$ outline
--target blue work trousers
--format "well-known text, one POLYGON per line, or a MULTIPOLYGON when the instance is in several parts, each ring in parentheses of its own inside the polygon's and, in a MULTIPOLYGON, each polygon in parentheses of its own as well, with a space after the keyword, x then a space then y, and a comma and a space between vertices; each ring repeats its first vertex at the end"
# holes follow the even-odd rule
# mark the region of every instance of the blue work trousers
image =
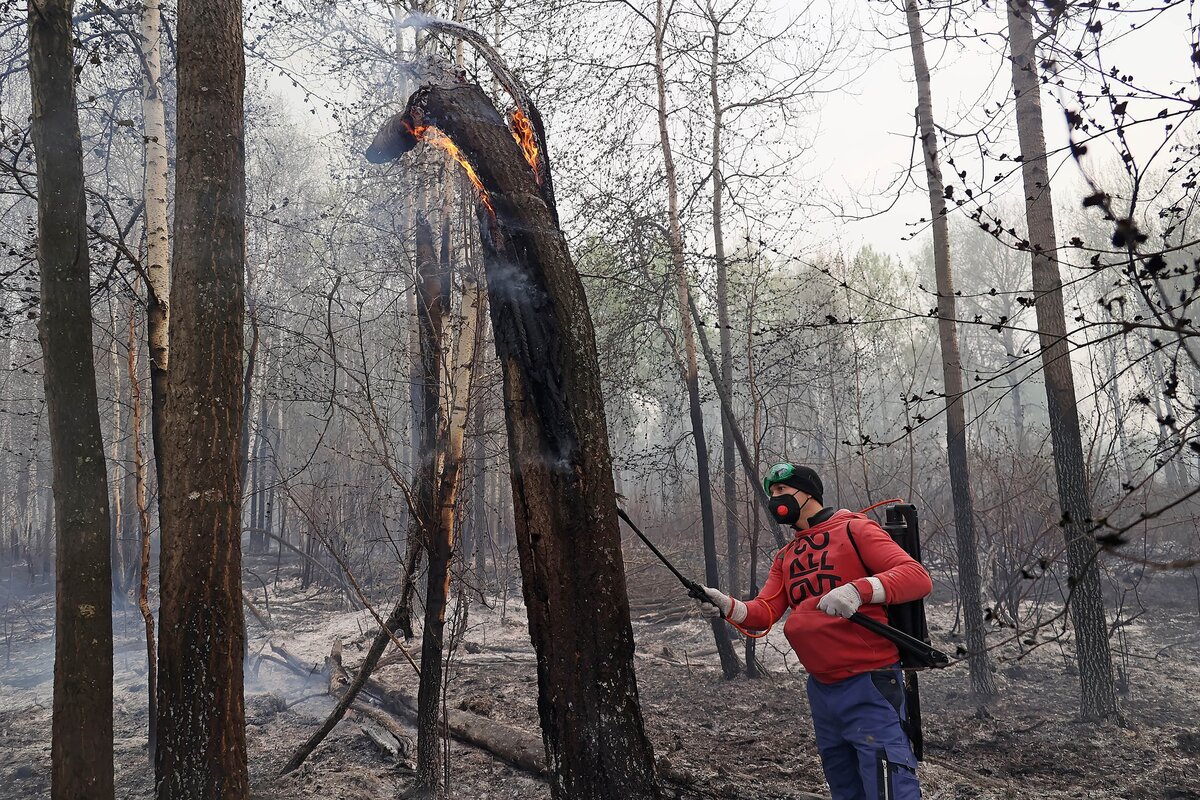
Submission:
POLYGON ((807 686, 818 748, 833 800, 920 800, 920 790, 916 774, 916 761, 908 738, 902 727, 902 721, 907 719, 902 674, 898 666, 857 675, 832 684, 823 684, 810 677, 807 686))

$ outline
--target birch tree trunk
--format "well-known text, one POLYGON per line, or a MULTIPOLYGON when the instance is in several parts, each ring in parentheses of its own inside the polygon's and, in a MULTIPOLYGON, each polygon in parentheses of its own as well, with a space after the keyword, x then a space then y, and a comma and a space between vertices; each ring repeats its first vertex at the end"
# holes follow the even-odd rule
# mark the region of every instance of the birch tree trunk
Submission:
POLYGON ((121 401, 121 361, 117 351, 115 332, 119 329, 116 308, 115 298, 110 298, 109 305, 110 329, 114 334, 109 353, 112 379, 111 398, 112 427, 109 432, 110 442, 109 462, 111 466, 111 474, 109 478, 111 516, 110 521, 110 561, 112 573, 111 582, 114 597, 124 594, 123 573, 121 561, 120 539, 124 521, 123 496, 123 471, 120 456, 120 445, 122 424, 121 401))
MULTIPOLYGON (((668 21, 663 0, 656 0, 655 71, 657 94, 657 115, 668 197, 669 237, 679 323, 684 352, 684 362, 681 366, 682 377, 687 390, 691 425, 697 460, 698 497, 701 511, 703 546, 706 571, 705 581, 708 586, 719 587, 720 580, 715 541, 715 523, 710 489, 709 458, 704 432, 703 411, 699 391, 698 365, 695 338, 689 306, 690 296, 679 210, 677 178, 667 124, 667 106, 664 43, 668 21)), ((724 674, 728 678, 736 677, 741 668, 725 623, 722 619, 712 618, 710 623, 724 674)))
POLYGON ((170 258, 168 204, 168 182, 169 168, 161 60, 162 25, 161 20, 161 0, 144 0, 140 25, 140 42, 143 66, 142 99, 144 150, 143 193, 147 250, 147 336, 151 382, 151 414, 152 438, 160 499, 162 482, 162 448, 169 361, 169 335, 170 258))
POLYGON ((84 176, 76 100, 71 0, 30 0, 28 7, 29 65, 32 106, 32 137, 36 157, 38 230, 37 251, 41 290, 39 328, 52 460, 57 566, 51 764, 51 797, 55 800, 106 800, 114 796, 110 524, 106 464, 100 426, 93 350, 84 176))
MULTIPOLYGON (((471 543, 470 552, 464 555, 473 561, 476 582, 481 593, 487 593, 486 554, 487 520, 486 514, 487 484, 489 475, 485 442, 486 408, 484 403, 478 400, 473 404, 473 414, 474 418, 471 457, 473 463, 472 496, 470 503, 471 529, 471 543)), ((482 369, 482 347, 476 352, 476 359, 482 369)), ((486 293, 480 300, 486 304, 486 293)))
POLYGON ((241 0, 181 0, 178 23, 178 130, 173 275, 171 290, 171 371, 164 428, 158 708, 157 793, 159 800, 244 800, 248 795, 243 689, 244 628, 241 581, 241 456, 245 280, 244 61, 241 0))
POLYGON ((1097 546, 1090 534, 1092 522, 1081 439, 1078 410, 1065 323, 1052 199, 1047 165, 1031 8, 1026 0, 1008 0, 1007 9, 1011 61, 1031 257, 1033 285, 1057 483, 1066 545, 1070 586, 1069 605, 1075 636, 1080 675, 1082 715, 1088 719, 1109 719, 1119 716, 1097 559, 1097 546))
POLYGON ((948 455, 955 527, 959 587, 967 635, 968 663, 972 688, 977 698, 986 699, 997 694, 991 661, 987 651, 978 559, 978 547, 971 491, 964 400, 963 374, 956 319, 956 309, 946 205, 933 117, 930 73, 926 58, 917 0, 907 0, 906 15, 918 93, 918 115, 933 228, 935 269, 938 300, 938 332, 941 351, 946 410, 948 455))

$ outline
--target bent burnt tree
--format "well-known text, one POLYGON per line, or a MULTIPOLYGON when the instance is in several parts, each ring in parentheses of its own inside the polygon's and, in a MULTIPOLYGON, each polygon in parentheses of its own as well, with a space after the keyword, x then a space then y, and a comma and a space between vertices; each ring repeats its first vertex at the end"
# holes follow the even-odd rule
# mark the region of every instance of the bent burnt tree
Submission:
MULTIPOLYGON (((481 194, 477 210, 495 344, 502 365, 516 533, 532 642, 537 653, 540 719, 555 798, 610 800, 659 797, 651 747, 643 729, 633 664, 633 642, 594 333, 581 282, 557 223, 551 198, 496 108, 476 85, 426 86, 413 93, 404 112, 392 118, 376 136, 366 155, 374 164, 390 161, 414 148, 422 136, 439 139, 430 127, 445 134, 481 194)), ((546 170, 545 150, 529 159, 546 170)))

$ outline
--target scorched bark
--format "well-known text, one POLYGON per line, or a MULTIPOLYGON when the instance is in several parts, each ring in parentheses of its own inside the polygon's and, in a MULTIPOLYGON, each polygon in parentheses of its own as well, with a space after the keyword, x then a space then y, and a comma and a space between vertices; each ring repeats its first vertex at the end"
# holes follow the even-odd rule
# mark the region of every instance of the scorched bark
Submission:
POLYGON ((495 213, 481 203, 478 210, 495 344, 502 365, 517 540, 532 641, 538 656, 539 712, 555 798, 610 800, 659 797, 650 745, 644 733, 633 666, 633 643, 594 334, 581 283, 552 212, 502 118, 478 87, 464 84, 451 87, 423 87, 412 96, 405 112, 389 121, 367 152, 377 163, 396 158, 417 144, 413 131, 429 124, 446 133, 474 168, 495 213))

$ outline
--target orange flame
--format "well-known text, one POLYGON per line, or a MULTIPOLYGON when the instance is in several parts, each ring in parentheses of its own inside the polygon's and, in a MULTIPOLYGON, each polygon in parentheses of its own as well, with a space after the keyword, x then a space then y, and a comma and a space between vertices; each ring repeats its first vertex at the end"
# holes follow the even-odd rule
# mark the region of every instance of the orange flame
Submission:
POLYGON ((495 211, 489 196, 475 170, 457 145, 443 132, 434 126, 418 125, 420 126, 408 126, 409 131, 416 138, 441 149, 445 152, 463 168, 467 176, 477 191, 480 199, 491 215, 495 217, 495 211))
POLYGON ((539 149, 537 145, 537 139, 532 125, 529 118, 517 107, 510 113, 510 130, 515 141, 521 149, 526 160, 531 167, 536 181, 541 184, 539 172, 539 149))

